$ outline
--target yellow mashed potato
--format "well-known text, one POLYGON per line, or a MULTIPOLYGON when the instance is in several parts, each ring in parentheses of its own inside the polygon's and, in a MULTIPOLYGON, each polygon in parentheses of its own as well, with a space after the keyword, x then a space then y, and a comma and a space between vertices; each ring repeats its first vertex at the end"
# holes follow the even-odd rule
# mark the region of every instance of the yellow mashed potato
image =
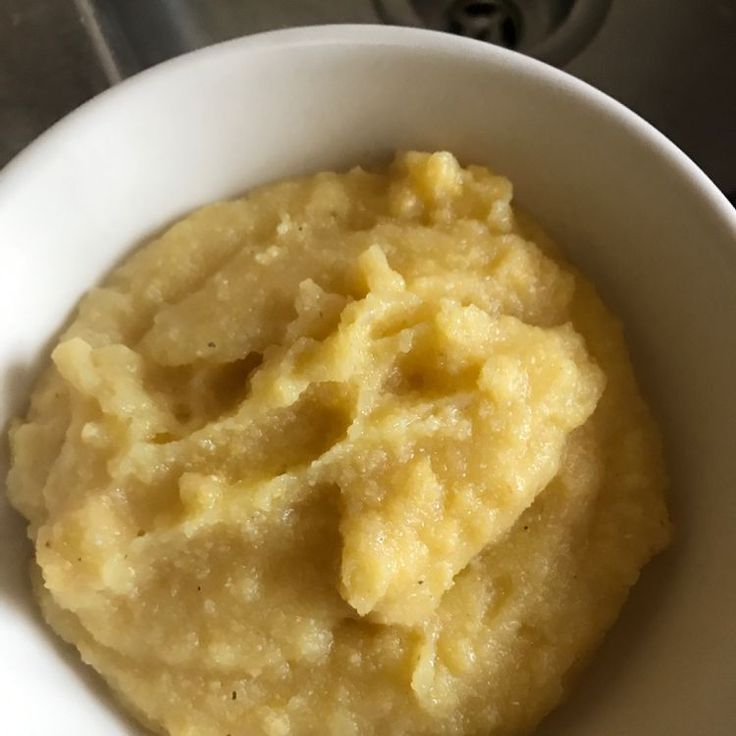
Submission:
POLYGON ((12 429, 11 501, 27 518, 36 553, 37 590, 47 620, 151 728, 174 736, 516 734, 529 730, 565 694, 570 676, 611 624, 644 563, 669 541, 664 474, 656 428, 638 392, 619 326, 586 280, 560 258, 540 230, 511 207, 511 183, 482 167, 461 168, 450 153, 400 155, 384 172, 325 173, 261 188, 243 199, 203 207, 129 258, 103 285, 89 292, 53 353, 53 365, 35 390, 28 418, 12 429))

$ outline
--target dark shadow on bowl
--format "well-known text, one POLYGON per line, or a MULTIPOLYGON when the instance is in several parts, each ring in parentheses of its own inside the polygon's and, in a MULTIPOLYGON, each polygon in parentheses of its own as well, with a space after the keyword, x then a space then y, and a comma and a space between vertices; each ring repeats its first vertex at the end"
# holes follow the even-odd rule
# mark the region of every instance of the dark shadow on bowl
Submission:
MULTIPOLYGON (((31 556, 32 546, 25 533, 25 522, 20 515, 11 508, 6 496, 6 480, 10 459, 10 453, 8 435, 10 420, 0 427, 2 434, 0 441, 0 538, 3 542, 4 548, 0 558, 0 600, 5 604, 22 610, 24 614, 36 615, 36 607, 32 597, 28 575, 28 566, 31 556)), ((2 377, 3 390, 0 399, 4 413, 11 417, 25 411, 29 383, 36 378, 36 370, 13 363, 2 377)))
MULTIPOLYGON (((640 646, 657 626, 659 611, 668 608, 672 582, 682 550, 676 544, 647 565, 633 588, 620 616, 597 650, 572 684, 571 691, 567 700, 544 719, 538 729, 534 731, 534 736, 562 736, 580 727, 580 721, 591 724, 593 715, 600 710, 601 705, 625 678, 640 650, 640 646)), ((654 733, 650 736, 664 736, 654 733)))

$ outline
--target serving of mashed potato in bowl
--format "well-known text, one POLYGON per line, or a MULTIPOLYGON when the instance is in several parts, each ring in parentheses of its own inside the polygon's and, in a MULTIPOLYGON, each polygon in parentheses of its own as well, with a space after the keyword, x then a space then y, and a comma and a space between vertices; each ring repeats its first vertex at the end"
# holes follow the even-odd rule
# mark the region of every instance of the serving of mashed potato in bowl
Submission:
MULTIPOLYGON (((684 730, 672 730, 678 704, 659 705, 694 675, 669 669, 693 645, 707 653, 716 623, 694 643, 679 638, 692 589, 716 596, 699 564, 713 539, 699 532, 706 517, 714 533, 729 517, 690 500, 695 477, 684 459, 709 436, 709 465, 698 470, 699 497, 712 499, 727 454, 706 428, 690 448, 673 416, 696 418, 705 401, 714 416, 727 410, 722 363, 699 362, 711 385, 689 392, 680 363, 690 348, 664 321, 671 312, 681 331, 690 323, 652 269, 645 284, 627 271, 632 261, 648 265, 663 233, 676 271, 688 260, 677 210, 659 220, 632 209, 637 192, 622 187, 622 164, 642 155, 641 180, 656 180, 666 154, 642 154, 635 136, 575 114, 574 83, 565 95, 537 92, 538 64, 433 34, 387 29, 381 58, 401 57, 410 87, 378 75, 340 116, 326 117, 359 71, 370 78, 370 41, 345 56, 344 39, 363 30, 337 29, 334 49, 352 70, 328 60, 330 46, 292 45, 306 77, 325 64, 335 71, 321 108, 304 98, 304 144, 287 136, 280 99, 299 100, 282 89, 252 123, 248 106, 229 96, 211 134, 201 139, 201 118, 191 114, 177 136, 146 115, 167 77, 163 69, 127 89, 146 120, 120 129, 135 154, 103 190, 81 188, 77 164, 99 148, 89 129, 84 150, 68 146, 42 181, 54 191, 39 225, 22 216, 44 190, 24 183, 21 159, 0 184, 0 205, 16 196, 6 232, 30 244, 9 262, 17 275, 34 268, 42 312, 27 312, 36 335, 47 337, 76 298, 87 292, 57 338, 26 408, 13 399, 8 497, 29 523, 33 586, 45 619, 106 680, 118 700, 148 729, 173 736, 525 734, 571 692, 560 733, 587 733, 593 725, 633 735, 698 732, 700 705, 689 708, 684 730), (677 569, 666 586, 645 577, 637 587, 655 606, 624 624, 647 629, 621 648, 624 664, 590 671, 605 684, 576 710, 575 682, 617 617, 644 564, 672 541, 668 498, 677 516, 677 569), (550 127, 550 143, 517 129, 526 97, 514 97, 505 63, 533 66, 514 78, 541 102, 562 99, 558 119, 581 120, 580 141, 550 127), (445 76, 494 67, 495 118, 466 103, 450 111, 445 76), (641 394, 620 324, 600 297, 587 272, 620 309, 635 340, 670 450, 666 471, 659 428, 641 394), (26 255, 55 235, 80 257, 74 265, 51 246, 43 264, 26 255), (585 141, 586 120, 620 153, 615 162, 585 141), (274 157, 258 153, 279 126, 291 152, 274 157), (187 140, 198 143, 166 171, 151 164, 187 140), (168 218, 176 222, 120 260, 131 244, 168 218), (630 294, 622 300, 610 284, 627 273, 630 294), (364 151, 405 149, 379 164, 364 151), (415 56, 410 38, 440 50, 415 56), (312 153, 309 141, 318 140, 335 153, 312 153), (242 140, 242 121, 257 126, 242 140)), ((56 693, 75 688, 58 659, 43 669, 22 654, 32 644, 17 614, 0 617, 0 633, 13 661, 13 702, 0 724, 48 730, 56 693), (36 680, 50 705, 45 715, 24 711, 20 684, 36 680)), ((89 694, 75 691, 78 715, 54 720, 54 734, 125 733, 89 694)), ((237 44, 202 56, 201 83, 207 86, 242 48, 237 44)), ((242 45, 255 60, 273 50, 283 55, 289 32, 242 45)), ((720 659, 704 656, 692 668, 711 673, 728 664, 727 643, 720 659)), ((710 282, 713 308, 731 308, 715 274, 710 282)), ((718 239, 711 210, 703 204, 699 225, 718 239)), ((12 328, 16 360, 28 332, 12 328)), ((199 110, 199 97, 187 93, 178 103, 199 110)), ((709 697, 728 715, 717 683, 709 697)), ((673 175, 672 196, 688 189, 673 175)), ((718 335, 705 329, 699 348, 718 335)))
POLYGON ((358 168, 270 185, 243 198, 200 209, 134 255, 84 298, 52 354, 53 364, 32 396, 30 415, 11 430, 12 463, 8 483, 11 502, 29 519, 37 566, 36 587, 46 619, 145 721, 165 734, 450 734, 526 732, 564 694, 566 678, 611 624, 642 565, 669 540, 664 474, 657 431, 636 386, 618 324, 583 277, 556 257, 551 243, 511 207, 511 183, 480 166, 461 167, 451 154, 409 152, 377 174, 358 168))

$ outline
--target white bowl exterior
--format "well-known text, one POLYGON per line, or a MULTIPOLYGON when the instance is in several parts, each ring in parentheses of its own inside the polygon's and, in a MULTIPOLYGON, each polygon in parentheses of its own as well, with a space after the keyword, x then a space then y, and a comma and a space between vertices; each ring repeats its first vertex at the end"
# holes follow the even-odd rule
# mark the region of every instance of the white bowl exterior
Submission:
MULTIPOLYGON (((0 175, 0 225, 2 422, 23 408, 34 365, 82 292, 102 277, 131 247, 194 207, 284 176, 377 161, 397 149, 453 150, 464 162, 486 163, 513 179, 517 199, 546 225, 624 319, 641 378, 663 424, 672 479, 672 507, 677 529, 676 545, 647 569, 622 618, 570 701, 540 729, 546 736, 606 734, 681 736, 733 734, 736 721, 736 392, 736 216, 727 201, 690 161, 652 128, 610 99, 565 74, 511 52, 431 32, 384 27, 337 26, 283 31, 231 42, 177 59, 128 81, 79 110, 42 137, 0 175)), ((29 599, 18 518, 0 507, 0 731, 31 736, 113 736, 140 731, 119 716, 69 654, 51 644, 29 599)))

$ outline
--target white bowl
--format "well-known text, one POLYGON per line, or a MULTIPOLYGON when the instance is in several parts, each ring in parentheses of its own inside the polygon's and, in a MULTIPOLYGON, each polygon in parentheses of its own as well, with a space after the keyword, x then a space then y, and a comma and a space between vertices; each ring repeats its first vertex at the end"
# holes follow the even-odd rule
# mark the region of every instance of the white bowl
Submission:
MULTIPOLYGON (((336 26, 283 31, 230 42, 176 59, 121 84, 75 112, 34 143, 0 174, 1 373, 3 384, 0 420, 22 411, 36 363, 82 292, 104 275, 136 243, 199 204, 240 193, 255 184, 294 174, 371 162, 397 149, 450 149, 467 162, 488 164, 512 178, 519 200, 554 233, 624 319, 639 372, 664 428, 672 478, 671 505, 677 529, 675 546, 647 568, 619 622, 572 697, 540 730, 547 736, 605 734, 633 736, 717 736, 735 733, 736 713, 736 212, 697 167, 653 128, 609 98, 559 71, 511 52, 442 34, 390 27, 336 26)), ((29 595, 21 521, 4 506, 0 512, 0 732, 20 736, 110 736, 142 732, 120 715, 94 677, 44 628, 29 595)))

